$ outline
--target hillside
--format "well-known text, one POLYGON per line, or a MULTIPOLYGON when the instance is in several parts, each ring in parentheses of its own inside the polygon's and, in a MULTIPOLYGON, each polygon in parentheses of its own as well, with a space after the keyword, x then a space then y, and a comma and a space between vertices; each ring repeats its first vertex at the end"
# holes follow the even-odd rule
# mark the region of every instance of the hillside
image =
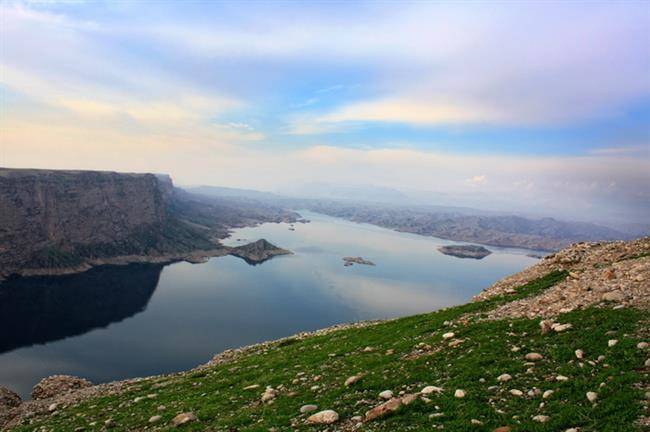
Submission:
POLYGON ((46 275, 79 272, 100 264, 122 264, 132 262, 167 262, 179 260, 201 260, 208 256, 225 255, 229 251, 217 241, 227 235, 230 228, 257 224, 265 222, 296 221, 299 215, 267 204, 243 203, 225 198, 219 199, 188 193, 175 187, 167 175, 121 173, 92 171, 67 171, 0 168, 0 280, 14 274, 23 275, 46 275))
POLYGON ((34 389, 35 401, 22 403, 8 390, 0 390, 0 421, 6 420, 5 429, 18 431, 169 430, 220 431, 352 431, 433 431, 635 431, 648 426, 649 357, 650 237, 626 243, 580 243, 544 259, 538 264, 489 287, 471 303, 430 313, 393 320, 344 325, 221 353, 208 363, 190 371, 93 386, 85 380, 62 377, 46 379, 34 389))

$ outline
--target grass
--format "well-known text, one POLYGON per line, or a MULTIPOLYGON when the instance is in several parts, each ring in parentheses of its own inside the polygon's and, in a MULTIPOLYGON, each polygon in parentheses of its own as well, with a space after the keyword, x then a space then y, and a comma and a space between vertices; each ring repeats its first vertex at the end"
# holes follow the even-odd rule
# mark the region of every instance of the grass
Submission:
POLYGON ((513 431, 562 431, 577 426, 582 431, 634 431, 634 421, 641 415, 642 392, 632 386, 644 379, 641 370, 645 358, 634 335, 644 326, 643 313, 632 309, 591 308, 561 315, 557 321, 573 323, 573 329, 566 332, 541 335, 537 321, 524 319, 493 321, 461 318, 472 312, 484 312, 503 302, 536 294, 564 279, 565 273, 555 272, 521 287, 514 296, 472 303, 427 314, 408 317, 362 328, 342 330, 325 335, 281 341, 227 363, 174 376, 154 377, 134 384, 122 394, 97 398, 59 411, 54 415, 33 418, 33 423, 15 430, 32 431, 42 426, 51 431, 72 431, 83 426, 85 431, 102 430, 105 419, 114 419, 116 430, 171 430, 170 421, 179 412, 194 411, 200 420, 180 428, 189 431, 266 431, 270 429, 312 431, 323 430, 324 426, 307 426, 298 411, 303 404, 316 404, 321 409, 334 409, 341 415, 338 431, 352 416, 359 415, 380 403, 378 393, 384 390, 416 392, 428 384, 445 388, 443 394, 431 396, 431 402, 418 400, 395 414, 364 424, 361 431, 431 431, 442 426, 447 431, 490 431, 500 426, 510 426, 513 431), (260 395, 267 384, 281 390, 273 404, 260 404, 260 395), (525 393, 534 388, 556 392, 544 401, 540 395, 517 397, 508 392, 517 388, 525 393), (532 351, 540 353, 545 357, 533 366, 525 364, 524 355, 532 351), (465 342, 451 348, 441 335, 450 331, 465 342), (368 375, 348 388, 343 385, 346 378, 360 372, 368 375), (589 390, 600 394, 594 406, 584 395, 589 390), (512 375, 512 381, 499 384, 495 378, 504 373, 512 375), (540 414, 551 416, 547 423, 534 422, 531 417, 540 414), (574 353, 577 348, 585 351, 585 362, 580 365, 574 353), (162 415, 162 421, 153 426, 148 423, 150 416, 162 415), (454 398, 454 389, 466 390, 466 398, 454 398), (569 377, 569 381, 559 382, 553 379, 559 374, 569 377), (620 339, 617 345, 608 348, 608 339, 620 339), (134 403, 135 398, 150 394, 157 395, 134 403), (260 389, 243 390, 251 384, 260 384, 260 389), (416 346, 424 349, 419 355, 412 355, 416 346), (482 421, 480 426, 472 424, 471 419, 482 421), (370 353, 362 351, 367 346, 374 348, 370 353), (604 361, 595 361, 601 355, 605 355, 604 361), (159 404, 167 407, 158 413, 159 404))

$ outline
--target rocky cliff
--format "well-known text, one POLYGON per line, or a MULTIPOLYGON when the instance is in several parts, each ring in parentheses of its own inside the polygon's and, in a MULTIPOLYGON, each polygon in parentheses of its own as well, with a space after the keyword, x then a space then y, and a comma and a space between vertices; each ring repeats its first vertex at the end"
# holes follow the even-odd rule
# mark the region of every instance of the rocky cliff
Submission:
POLYGON ((208 256, 227 254, 228 250, 219 244, 218 239, 226 236, 230 227, 280 220, 295 220, 296 214, 266 207, 258 208, 251 204, 246 207, 186 193, 174 187, 168 175, 132 174, 91 171, 65 171, 0 168, 0 280, 12 274, 29 275, 68 273, 83 270, 99 264, 137 262, 163 262, 184 259, 195 261, 208 256))

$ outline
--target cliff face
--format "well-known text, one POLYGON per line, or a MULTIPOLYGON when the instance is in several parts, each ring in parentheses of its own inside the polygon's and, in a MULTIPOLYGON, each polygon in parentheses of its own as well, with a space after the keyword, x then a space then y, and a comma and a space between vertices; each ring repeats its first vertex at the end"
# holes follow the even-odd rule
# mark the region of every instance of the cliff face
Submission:
POLYGON ((168 225, 174 224, 167 211, 172 194, 173 186, 169 177, 150 174, 125 174, 109 172, 0 169, 0 275, 6 275, 23 268, 56 267, 69 267, 83 264, 85 259, 120 255, 150 253, 157 250, 161 252, 166 249, 160 246, 168 225))

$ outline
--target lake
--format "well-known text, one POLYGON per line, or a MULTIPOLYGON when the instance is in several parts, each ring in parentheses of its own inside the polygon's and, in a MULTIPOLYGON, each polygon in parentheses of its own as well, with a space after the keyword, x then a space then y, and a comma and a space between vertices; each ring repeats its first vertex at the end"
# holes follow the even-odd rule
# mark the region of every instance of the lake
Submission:
POLYGON ((254 267, 233 256, 214 258, 203 264, 177 263, 163 266, 155 265, 102 266, 80 274, 55 277, 15 278, 0 285, 0 384, 28 397, 33 385, 42 378, 54 374, 76 375, 97 382, 185 370, 206 362, 215 354, 224 350, 345 322, 411 315, 465 302, 496 280, 534 264, 537 260, 526 256, 527 250, 489 247, 494 253, 481 260, 462 259, 444 255, 437 251, 437 246, 458 243, 360 224, 309 212, 300 211, 311 223, 295 225, 295 232, 286 224, 270 224, 234 230, 226 245, 239 245, 264 237, 275 245, 294 251, 294 255, 277 257, 254 267), (376 266, 356 265, 343 267, 344 256, 360 256, 375 262, 376 266))

